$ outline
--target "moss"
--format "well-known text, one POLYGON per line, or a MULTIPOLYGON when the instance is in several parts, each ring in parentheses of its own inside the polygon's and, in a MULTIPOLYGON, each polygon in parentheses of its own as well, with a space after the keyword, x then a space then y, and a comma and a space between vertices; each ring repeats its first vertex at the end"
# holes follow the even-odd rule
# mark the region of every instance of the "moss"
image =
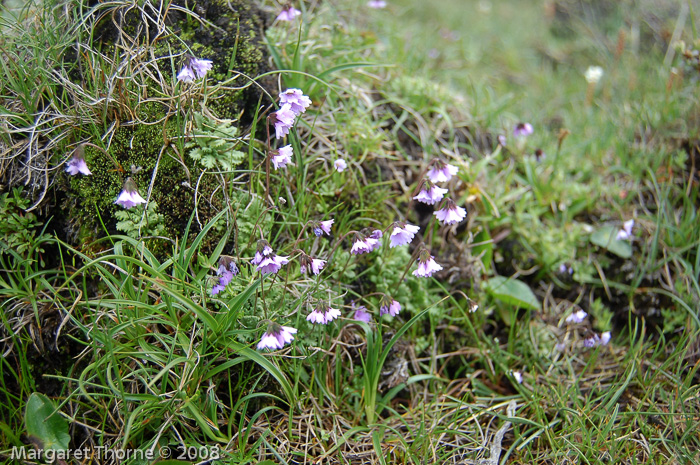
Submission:
MULTIPOLYGON (((133 80, 120 81, 118 102, 113 111, 108 111, 104 131, 115 123, 117 127, 110 139, 108 154, 89 145, 84 153, 93 176, 67 178, 67 194, 63 205, 67 213, 67 236, 73 243, 82 244, 91 242, 107 233, 117 233, 114 213, 120 209, 114 202, 129 175, 136 183, 141 194, 145 198, 151 183, 150 199, 158 203, 158 211, 164 215, 165 235, 172 237, 181 237, 195 209, 195 189, 201 170, 187 154, 183 137, 190 134, 185 116, 200 110, 201 100, 182 100, 176 108, 167 97, 162 105, 143 98, 161 98, 164 92, 158 80, 152 78, 156 70, 167 79, 183 64, 168 57, 192 54, 199 58, 212 60, 214 67, 207 77, 210 83, 226 80, 240 72, 252 78, 268 70, 266 49, 263 40, 266 19, 254 3, 243 0, 205 0, 195 3, 176 0, 171 5, 193 9, 194 14, 187 14, 173 8, 160 21, 169 27, 173 34, 159 36, 159 26, 151 18, 141 15, 140 9, 120 6, 105 14, 95 27, 94 39, 105 56, 118 56, 125 47, 133 48, 132 40, 151 51, 130 62, 130 70, 149 69, 149 73, 135 73, 133 80), (152 59, 156 61, 138 63, 138 59, 152 59), (177 143, 176 151, 169 143, 177 143)), ((250 122, 255 113, 261 92, 258 86, 250 86, 245 89, 221 91, 207 101, 208 110, 221 118, 237 120, 241 116, 241 125, 250 122)), ((203 182, 198 187, 197 213, 199 222, 194 221, 190 237, 194 237, 199 223, 204 224, 226 205, 221 193, 213 195, 219 183, 203 182)), ((217 243, 223 232, 222 226, 218 234, 211 234, 204 246, 208 248, 217 243)), ((240 77, 226 87, 240 87, 248 83, 246 78, 240 77)), ((87 75, 75 80, 88 81, 87 75)))

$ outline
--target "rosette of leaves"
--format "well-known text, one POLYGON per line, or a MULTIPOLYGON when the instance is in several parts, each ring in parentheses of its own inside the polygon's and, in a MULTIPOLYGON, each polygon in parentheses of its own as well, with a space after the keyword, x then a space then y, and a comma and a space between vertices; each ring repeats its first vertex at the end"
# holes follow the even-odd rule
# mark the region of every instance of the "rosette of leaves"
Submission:
POLYGON ((208 169, 220 169, 224 171, 230 171, 244 160, 245 154, 235 149, 239 139, 237 138, 238 128, 232 125, 233 120, 224 120, 216 121, 205 117, 199 113, 195 113, 195 128, 193 132, 193 141, 187 143, 185 147, 191 149, 188 156, 208 169))

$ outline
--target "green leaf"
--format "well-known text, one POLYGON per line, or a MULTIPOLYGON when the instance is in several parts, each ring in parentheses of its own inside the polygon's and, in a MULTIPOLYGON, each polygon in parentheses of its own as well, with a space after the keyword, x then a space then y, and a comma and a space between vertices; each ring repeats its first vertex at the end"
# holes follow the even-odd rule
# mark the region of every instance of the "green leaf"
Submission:
POLYGON ((44 449, 61 450, 67 450, 69 445, 70 439, 68 432, 69 427, 67 422, 57 411, 50 399, 44 395, 34 392, 30 397, 27 403, 25 413, 25 424, 28 435, 37 438, 44 449))
POLYGON ((602 226, 591 235, 590 240, 592 243, 607 250, 616 255, 622 258, 630 258, 632 255, 632 248, 628 241, 618 240, 616 237, 619 229, 614 226, 608 225, 606 226, 602 226))
POLYGON ((519 280, 500 276, 495 276, 484 283, 485 290, 494 297, 507 304, 522 308, 527 308, 535 310, 540 309, 540 303, 528 285, 519 280))

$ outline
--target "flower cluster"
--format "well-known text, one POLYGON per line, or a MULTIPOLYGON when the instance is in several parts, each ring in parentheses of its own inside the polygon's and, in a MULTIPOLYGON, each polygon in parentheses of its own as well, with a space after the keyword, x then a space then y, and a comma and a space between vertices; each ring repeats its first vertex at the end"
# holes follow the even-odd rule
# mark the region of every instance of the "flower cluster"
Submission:
POLYGON ((632 219, 627 221, 623 223, 623 228, 618 231, 616 237, 617 240, 629 240, 633 237, 632 235, 632 231, 635 221, 632 219))
POLYGON ((287 22, 291 21, 298 16, 301 15, 301 11, 300 11, 295 8, 290 4, 283 8, 283 9, 279 14, 276 19, 278 21, 282 21, 287 22))
POLYGON ((340 310, 333 308, 329 306, 324 308, 320 306, 314 309, 307 317, 306 319, 312 323, 321 324, 326 324, 330 322, 339 317, 341 314, 340 310))
POLYGON ((239 272, 238 268, 232 258, 228 256, 221 256, 219 260, 219 265, 216 273, 219 278, 218 284, 214 285, 211 291, 211 295, 214 296, 225 289, 226 287, 239 272))
POLYGON ((274 125, 276 138, 280 139, 287 135, 294 124, 297 117, 306 111, 311 104, 310 98, 304 95, 300 89, 289 89, 279 95, 281 105, 279 109, 270 115, 270 122, 274 125))
POLYGON ((274 350, 283 348, 285 344, 291 343, 294 338, 293 334, 297 334, 297 329, 292 327, 282 326, 273 322, 268 325, 268 330, 263 335, 257 346, 258 350, 269 349, 274 350))
POLYGON ((598 346, 604 346, 608 344, 611 338, 610 331, 604 332, 599 335, 594 333, 590 338, 584 339, 583 343, 584 347, 590 348, 598 346))
POLYGON ((259 271, 263 274, 277 273, 283 265, 285 265, 290 262, 287 257, 274 254, 273 250, 265 240, 260 240, 258 243, 258 247, 255 255, 250 264, 256 265, 258 271, 259 271))

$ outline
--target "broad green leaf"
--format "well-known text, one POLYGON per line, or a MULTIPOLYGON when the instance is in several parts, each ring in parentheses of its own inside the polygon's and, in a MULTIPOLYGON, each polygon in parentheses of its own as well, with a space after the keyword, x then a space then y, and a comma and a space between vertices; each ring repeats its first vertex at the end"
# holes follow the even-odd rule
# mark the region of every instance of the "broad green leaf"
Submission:
POLYGON ((522 308, 527 308, 535 310, 540 309, 540 303, 528 285, 519 280, 500 276, 495 276, 484 283, 485 290, 494 297, 507 304, 522 308))
POLYGON ((616 238, 619 228, 609 225, 601 227, 592 234, 590 238, 591 243, 606 249, 612 253, 622 258, 630 258, 632 255, 632 249, 628 241, 619 240, 616 238))
POLYGON ((69 426, 65 419, 59 414, 50 399, 44 395, 34 392, 30 397, 27 403, 25 413, 25 424, 28 435, 37 438, 41 443, 43 449, 62 450, 67 450, 70 442, 70 437, 68 432, 69 426))

